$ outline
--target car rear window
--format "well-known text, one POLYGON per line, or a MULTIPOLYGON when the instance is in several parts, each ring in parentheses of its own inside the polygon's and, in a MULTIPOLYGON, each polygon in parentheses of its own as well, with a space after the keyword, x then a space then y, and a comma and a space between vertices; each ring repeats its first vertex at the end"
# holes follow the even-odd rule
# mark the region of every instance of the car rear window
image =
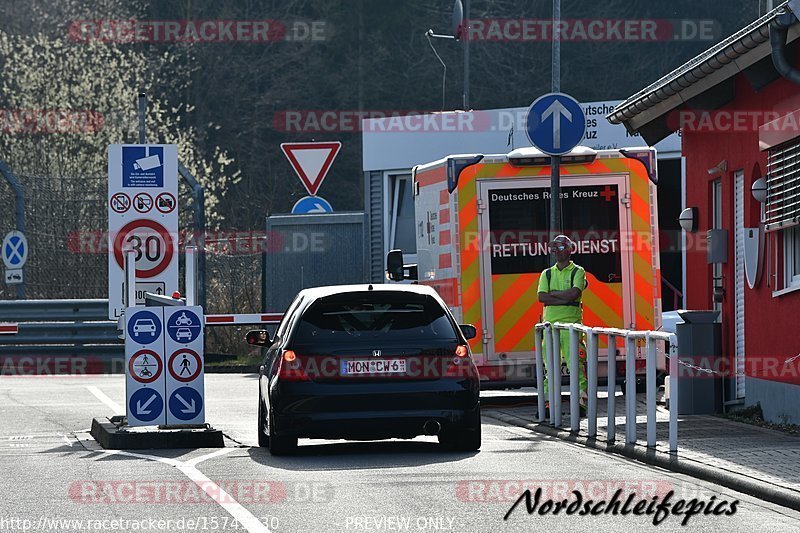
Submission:
POLYGON ((454 326, 440 304, 430 296, 410 293, 370 291, 329 296, 318 300, 305 311, 294 334, 294 341, 302 343, 335 342, 348 342, 378 339, 390 342, 398 340, 423 340, 456 341, 458 337, 454 326))

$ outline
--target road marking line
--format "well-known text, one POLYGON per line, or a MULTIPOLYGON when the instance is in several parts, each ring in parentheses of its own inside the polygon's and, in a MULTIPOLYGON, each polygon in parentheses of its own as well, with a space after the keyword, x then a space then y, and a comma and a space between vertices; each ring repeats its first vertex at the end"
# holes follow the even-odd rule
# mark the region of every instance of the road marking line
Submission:
POLYGON ((185 462, 172 459, 118 450, 103 450, 104 453, 111 455, 122 455, 159 462, 175 467, 181 471, 212 499, 216 502, 237 521, 246 530, 250 533, 271 533, 269 529, 256 518, 253 514, 240 504, 229 494, 213 481, 197 469, 195 465, 208 459, 234 451, 234 448, 225 448, 185 462))
POLYGON ((195 467, 201 462, 205 461, 209 459, 229 453, 235 450, 235 448, 222 448, 213 452, 182 463, 188 466, 195 467))
POLYGON ((92 385, 86 385, 87 389, 97 398, 106 405, 111 408, 115 415, 122 415, 126 414, 125 409, 115 402, 97 387, 92 385))

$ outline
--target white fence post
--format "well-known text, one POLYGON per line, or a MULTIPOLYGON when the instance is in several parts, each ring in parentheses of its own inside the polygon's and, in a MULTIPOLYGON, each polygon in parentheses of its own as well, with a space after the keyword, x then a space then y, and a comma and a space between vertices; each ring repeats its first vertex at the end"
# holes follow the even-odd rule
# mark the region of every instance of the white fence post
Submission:
POLYGON ((670 389, 669 408, 669 452, 677 452, 678 420, 677 421, 678 407, 679 380, 678 375, 679 371, 678 362, 678 352, 677 335, 671 334, 669 340, 669 351, 670 355, 669 362, 670 389))
POLYGON ((608 417, 607 436, 607 441, 614 441, 616 433, 616 398, 615 394, 616 390, 616 351, 617 339, 616 334, 608 333, 608 353, 607 362, 608 368, 607 373, 608 387, 607 385, 608 393, 607 416, 608 417))
POLYGON ((549 385, 548 393, 550 406, 550 424, 555 426, 555 384, 553 379, 554 371, 553 351, 554 351, 552 331, 553 332, 552 324, 547 323, 546 322, 544 330, 547 364, 546 372, 549 385))
POLYGON ((645 333, 646 345, 646 400, 647 422, 647 447, 654 448, 656 445, 656 342, 660 342, 652 337, 649 331, 645 333))
POLYGON ((636 339, 629 333, 626 337, 626 388, 625 392, 626 406, 626 443, 631 444, 636 444, 636 384, 635 363, 636 339))
POLYGON ((551 411, 555 411, 554 422, 554 426, 561 426, 562 397, 561 396, 561 358, 560 335, 560 330, 554 326, 556 324, 551 324, 552 347, 551 356, 551 375, 550 386, 553 391, 554 396, 554 400, 551 404, 551 411))
POLYGON ((579 385, 580 373, 579 354, 578 337, 579 331, 574 325, 570 324, 568 328, 570 343, 569 366, 570 404, 570 432, 578 432, 580 429, 580 409, 579 405, 580 395, 579 385))
POLYGON ((198 269, 197 246, 187 246, 185 252, 185 276, 186 306, 194 306, 196 301, 198 281, 197 277, 198 269))
POLYGON ((591 439, 597 436, 597 386, 598 378, 597 374, 598 360, 598 334, 590 329, 587 333, 587 369, 588 391, 588 434, 591 439))
POLYGON ((124 299, 126 307, 136 307, 136 252, 132 250, 127 250, 125 253, 125 284, 124 299))
POLYGON ((544 389, 544 375, 542 347, 542 329, 536 325, 534 333, 534 346, 536 354, 537 404, 537 422, 542 422, 546 419, 545 401, 546 401, 544 389))

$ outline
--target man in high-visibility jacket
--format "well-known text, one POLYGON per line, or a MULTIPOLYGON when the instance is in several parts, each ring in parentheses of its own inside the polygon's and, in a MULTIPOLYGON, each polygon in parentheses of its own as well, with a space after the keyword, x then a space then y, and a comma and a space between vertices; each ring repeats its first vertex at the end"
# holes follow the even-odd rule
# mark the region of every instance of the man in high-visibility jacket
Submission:
MULTIPOLYGON (((538 299, 544 305, 543 320, 552 323, 573 323, 582 324, 582 293, 586 286, 585 270, 571 261, 572 250, 574 243, 565 235, 558 235, 550 242, 550 250, 556 258, 556 264, 543 271, 538 284, 538 299)), ((587 394, 587 384, 584 364, 586 360, 579 360, 580 405, 582 414, 585 410, 587 394)), ((568 330, 560 330, 560 360, 567 363, 566 367, 569 369, 570 347, 570 338, 568 330)), ((582 341, 578 352, 585 358, 585 348, 582 341)), ((547 360, 544 342, 542 348, 543 360, 547 366, 547 360)), ((547 378, 544 380, 544 395, 548 390, 547 378)), ((583 334, 579 334, 579 338, 583 339, 583 334)))

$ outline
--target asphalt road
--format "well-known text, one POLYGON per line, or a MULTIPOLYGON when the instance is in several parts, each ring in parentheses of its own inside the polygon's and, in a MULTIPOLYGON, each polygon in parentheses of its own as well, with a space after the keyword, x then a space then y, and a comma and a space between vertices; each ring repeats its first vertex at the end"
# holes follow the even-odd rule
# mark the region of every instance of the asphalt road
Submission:
POLYGON ((135 452, 103 451, 88 434, 92 418, 112 415, 124 405, 123 376, 28 378, 2 377, 0 381, 0 473, 4 494, 0 504, 0 531, 283 531, 552 531, 575 530, 620 531, 800 531, 800 513, 697 480, 549 438, 492 419, 490 409, 484 411, 483 446, 479 453, 451 453, 441 451, 433 438, 381 442, 302 441, 298 456, 276 459, 255 444, 257 382, 254 375, 206 375, 207 420, 227 434, 225 449, 170 450, 135 452), (595 503, 610 500, 617 489, 623 489, 620 507, 633 492, 633 504, 641 500, 661 502, 673 490, 672 504, 681 499, 708 504, 703 510, 729 510, 737 499, 735 516, 700 514, 688 518, 688 528, 681 525, 684 516, 667 515, 657 527, 653 525, 654 516, 600 514, 594 517, 554 512, 547 499, 560 500, 574 489, 595 503), (503 520, 525 487, 543 489, 538 506, 530 516, 523 501, 503 520))

